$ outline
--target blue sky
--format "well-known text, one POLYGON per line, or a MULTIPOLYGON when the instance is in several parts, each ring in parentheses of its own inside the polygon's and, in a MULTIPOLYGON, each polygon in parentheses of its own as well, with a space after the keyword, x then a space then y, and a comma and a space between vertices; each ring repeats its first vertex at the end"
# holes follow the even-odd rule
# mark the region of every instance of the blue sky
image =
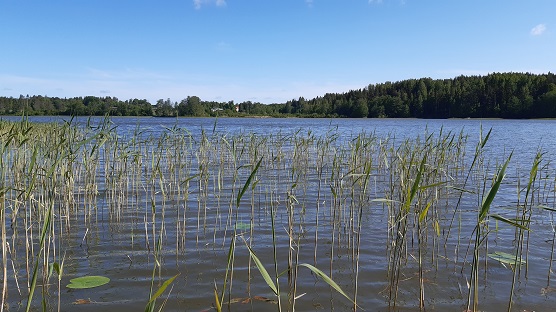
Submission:
POLYGON ((92 95, 116 97, 123 100, 133 98, 147 99, 153 103, 160 98, 178 101, 190 95, 197 95, 203 100, 279 103, 298 97, 312 98, 330 92, 344 92, 365 87, 369 84, 423 77, 450 78, 460 75, 482 75, 494 72, 524 72, 543 73, 556 71, 556 0, 264 0, 0 0, 0 95, 17 97, 21 94, 67 97, 92 95))

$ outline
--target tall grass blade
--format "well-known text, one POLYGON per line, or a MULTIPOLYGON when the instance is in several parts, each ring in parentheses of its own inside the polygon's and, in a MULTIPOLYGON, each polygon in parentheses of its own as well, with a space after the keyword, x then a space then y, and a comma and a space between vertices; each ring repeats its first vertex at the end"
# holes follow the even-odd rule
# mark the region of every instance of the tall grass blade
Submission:
POLYGON ((256 173, 262 161, 263 157, 262 156, 251 173, 249 177, 245 183, 243 187, 238 194, 236 203, 238 207, 240 204, 241 199, 245 193, 248 189, 250 184, 256 173))
POLYGON ((492 130, 492 128, 490 128, 487 134, 482 140, 480 147, 482 150, 486 144, 491 134, 492 130))
POLYGON ((419 189, 419 185, 424 171, 424 167, 426 162, 426 155, 424 155, 422 160, 418 171, 413 184, 408 195, 409 195, 403 206, 403 211, 408 211, 412 201, 416 194, 418 189, 419 189))
POLYGON ((479 217, 479 222, 484 221, 488 214, 491 205, 498 191, 503 179, 505 176, 505 171, 511 159, 512 155, 511 153, 510 155, 498 173, 496 179, 494 183, 490 189, 487 195, 484 199, 482 203, 480 212, 479 217))
POLYGON ((556 209, 549 207, 545 205, 538 205, 535 207, 540 208, 548 211, 555 212, 556 212, 556 209))
POLYGON ((527 227, 523 225, 511 220, 506 218, 499 215, 490 215, 490 217, 502 222, 506 223, 515 227, 522 229, 526 231, 530 231, 531 230, 527 227))
POLYGON ((28 299, 26 307, 26 312, 30 311, 32 299, 36 288, 38 274, 38 270, 40 259, 40 255, 45 245, 46 236, 50 226, 51 220, 53 202, 49 207, 46 214, 41 233, 39 245, 39 251, 37 255, 33 270, 32 279, 28 296, 28 299))
POLYGON ((148 305, 154 302, 158 297, 162 295, 169 285, 171 285, 176 278, 181 274, 179 272, 178 274, 165 281, 159 288, 151 298, 147 304, 148 305))
POLYGON ((263 278, 267 284, 269 286, 276 296, 280 296, 277 288, 269 274, 260 260, 256 255, 252 249, 247 243, 245 240, 245 243, 250 253, 251 258, 253 259, 257 267, 263 278))
POLYGON ((425 218, 428 211, 432 204, 430 201, 429 204, 428 202, 426 206, 419 214, 419 222, 422 222, 425 218))
POLYGON ((222 310, 220 301, 218 295, 216 287, 215 287, 214 291, 215 301, 215 308, 217 312, 221 312, 222 310))
MULTIPOLYGON (((304 263, 302 263, 298 265, 303 266, 309 269, 315 274, 318 276, 330 286, 354 304, 356 303, 341 289, 341 287, 323 272, 319 269, 315 267, 310 264, 304 263)), ((360 308, 362 307, 357 306, 360 308)))

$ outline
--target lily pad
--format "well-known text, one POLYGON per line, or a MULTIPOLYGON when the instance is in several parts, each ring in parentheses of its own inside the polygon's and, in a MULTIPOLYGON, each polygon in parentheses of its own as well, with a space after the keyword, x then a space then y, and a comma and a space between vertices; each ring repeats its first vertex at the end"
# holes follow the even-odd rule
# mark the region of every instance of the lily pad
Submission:
POLYGON ((107 284, 110 280, 109 278, 102 276, 83 276, 85 277, 81 277, 75 278, 70 280, 70 285, 69 283, 66 287, 68 288, 77 289, 85 289, 92 288, 100 286, 107 284))
POLYGON ((236 229, 242 231, 246 231, 251 229, 251 224, 249 223, 237 222, 236 225, 236 229))
MULTIPOLYGON (((513 265, 517 264, 516 263, 515 255, 509 254, 510 253, 500 252, 498 251, 487 255, 489 256, 489 257, 502 263, 513 265)), ((522 265, 526 263, 525 259, 520 261, 518 258, 517 263, 522 265)))

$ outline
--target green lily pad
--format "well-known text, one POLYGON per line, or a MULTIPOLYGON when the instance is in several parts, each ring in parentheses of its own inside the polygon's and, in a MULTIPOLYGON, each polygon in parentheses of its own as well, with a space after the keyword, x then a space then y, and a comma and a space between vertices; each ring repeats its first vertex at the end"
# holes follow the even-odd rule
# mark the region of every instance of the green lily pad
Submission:
POLYGON ((70 285, 69 283, 66 287, 68 288, 77 289, 85 289, 92 288, 100 286, 107 284, 110 280, 109 278, 102 276, 83 276, 85 277, 81 277, 75 278, 70 280, 70 285))
POLYGON ((242 231, 246 231, 251 229, 251 224, 249 223, 237 222, 236 225, 236 229, 242 231))
MULTIPOLYGON (((510 253, 500 252, 498 251, 487 255, 489 256, 489 257, 502 263, 510 264, 515 266, 516 262, 515 255, 509 254, 510 253)), ((525 264, 526 262, 525 260, 521 260, 521 262, 518 258, 517 263, 521 265, 525 264)))

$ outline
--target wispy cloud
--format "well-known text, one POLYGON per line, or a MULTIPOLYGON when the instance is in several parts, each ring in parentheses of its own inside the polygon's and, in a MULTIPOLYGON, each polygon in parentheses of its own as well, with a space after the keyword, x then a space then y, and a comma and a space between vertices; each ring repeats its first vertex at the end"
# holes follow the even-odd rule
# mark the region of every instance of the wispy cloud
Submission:
POLYGON ((383 2, 383 0, 368 0, 369 5, 370 4, 374 4, 373 3, 379 4, 383 2))
POLYGON ((313 0, 305 0, 305 1, 308 6, 309 7, 313 7, 313 0))
POLYGON ((216 44, 216 50, 220 52, 229 52, 233 51, 233 47, 228 43, 224 41, 221 41, 216 44))
POLYGON ((544 24, 539 24, 537 25, 531 29, 530 34, 534 36, 539 36, 543 34, 547 29, 546 25, 544 24))
POLYGON ((147 71, 143 69, 136 69, 128 68, 121 70, 107 70, 95 68, 87 68, 87 70, 85 78, 92 80, 117 81, 134 81, 157 80, 166 80, 172 78, 167 75, 165 75, 155 72, 147 71))
POLYGON ((203 5, 210 4, 214 3, 216 6, 221 7, 226 6, 226 0, 193 0, 194 5, 196 9, 200 9, 203 5))
POLYGON ((171 76, 140 70, 133 70, 109 71, 89 68, 84 72, 63 77, 43 76, 29 76, 5 74, 0 74, 0 86, 5 86, 11 90, 3 90, 4 96, 19 96, 19 94, 42 95, 65 97, 69 97, 90 95, 105 96, 110 93, 120 98, 147 98, 150 100, 155 100, 159 97, 163 97, 164 92, 156 92, 160 88, 173 83, 177 79, 171 76), (156 90, 150 93, 150 90, 156 90))
POLYGON ((1 95, 17 97, 21 94, 54 96, 61 97, 73 97, 90 95, 99 96, 112 96, 121 99, 146 99, 154 104, 159 99, 170 98, 176 102, 193 94, 204 100, 210 100, 224 101, 232 100, 239 102, 248 100, 266 103, 282 103, 288 100, 302 96, 308 99, 328 93, 345 92, 363 87, 366 83, 327 82, 295 81, 290 80, 278 83, 261 81, 238 81, 230 77, 208 75, 204 76, 194 75, 184 75, 160 74, 143 70, 123 70, 119 71, 111 70, 88 69, 84 72, 70 77, 34 77, 10 75, 0 73, 0 86, 5 89, 1 95))

